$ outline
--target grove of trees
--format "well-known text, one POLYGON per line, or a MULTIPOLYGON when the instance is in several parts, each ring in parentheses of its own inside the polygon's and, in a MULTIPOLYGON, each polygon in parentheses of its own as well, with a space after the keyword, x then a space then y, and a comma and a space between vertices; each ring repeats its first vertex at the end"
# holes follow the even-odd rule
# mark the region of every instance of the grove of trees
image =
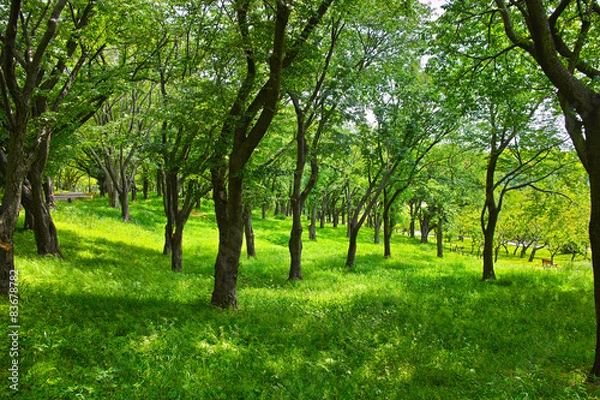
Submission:
POLYGON ((289 280, 302 280, 302 253, 306 227, 309 240, 318 240, 317 226, 345 225, 348 241, 346 268, 360 268, 356 260, 359 230, 366 224, 372 227, 376 244, 383 238, 383 257, 393 257, 390 241, 400 229, 426 243, 430 232, 435 233, 438 257, 444 257, 444 241, 453 243, 482 258, 482 280, 496 279, 495 264, 501 251, 512 244, 515 254, 532 261, 543 247, 554 255, 591 258, 594 273, 597 334, 596 356, 589 378, 600 378, 600 56, 599 49, 600 7, 595 0, 448 1, 439 18, 428 5, 415 1, 172 0, 160 2, 137 0, 131 2, 80 0, 27 1, 11 0, 0 5, 0 195, 0 293, 7 295, 14 264, 14 236, 22 206, 40 255, 63 256, 51 214, 54 187, 63 190, 94 190, 107 197, 107 207, 120 207, 123 223, 130 221, 129 202, 136 201, 140 184, 145 199, 153 192, 164 200, 165 223, 163 254, 170 256, 172 271, 183 271, 183 230, 197 203, 211 199, 219 235, 211 303, 222 308, 238 308, 236 288, 245 236, 248 256, 261 256, 253 241, 252 218, 272 214, 291 217, 289 280))

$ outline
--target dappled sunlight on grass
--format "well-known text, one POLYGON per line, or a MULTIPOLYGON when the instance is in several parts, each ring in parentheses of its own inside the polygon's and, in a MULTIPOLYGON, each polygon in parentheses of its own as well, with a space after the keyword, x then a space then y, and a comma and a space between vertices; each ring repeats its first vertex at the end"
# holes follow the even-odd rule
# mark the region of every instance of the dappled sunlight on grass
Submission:
MULTIPOLYGON (((160 199, 131 204, 134 223, 122 224, 117 210, 105 208, 103 199, 61 205, 55 215, 65 259, 36 257, 31 232, 18 232, 18 265, 21 272, 22 342, 21 398, 148 399, 180 398, 233 399, 332 399, 369 398, 412 399, 599 398, 598 388, 582 384, 593 353, 594 323, 591 272, 586 265, 549 269, 505 261, 497 266, 498 282, 481 282, 480 259, 448 252, 443 260, 436 257, 435 248, 404 237, 394 237, 391 260, 382 258, 383 246, 372 244, 372 231, 365 229, 360 238, 356 266, 352 272, 344 267, 346 250, 345 227, 319 229, 317 241, 304 241, 303 281, 287 282, 289 219, 254 219, 258 258, 248 260, 243 253, 238 285, 240 308, 234 312, 209 306, 218 234, 209 202, 191 218, 185 232, 183 273, 170 272, 170 259, 162 255, 163 220, 160 199)), ((6 371, 0 371, 0 379, 5 380, 6 371)))

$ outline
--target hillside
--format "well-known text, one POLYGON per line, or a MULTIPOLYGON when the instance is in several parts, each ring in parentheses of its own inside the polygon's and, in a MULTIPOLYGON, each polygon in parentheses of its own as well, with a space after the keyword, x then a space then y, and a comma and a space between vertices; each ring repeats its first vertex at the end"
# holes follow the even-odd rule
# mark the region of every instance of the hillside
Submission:
MULTIPOLYGON (((287 242, 291 221, 270 216, 265 220, 254 218, 258 259, 243 259, 238 287, 240 310, 233 312, 209 306, 218 233, 209 201, 193 214, 185 230, 183 273, 171 273, 169 259, 162 255, 163 221, 160 198, 132 204, 132 223, 121 223, 118 209, 107 209, 105 198, 60 204, 54 215, 65 260, 36 257, 32 232, 19 232, 16 237, 19 286, 19 399, 414 399, 599 398, 600 390, 583 382, 594 353, 594 324, 591 268, 580 265, 565 265, 555 269, 501 262, 497 265, 498 281, 482 283, 479 259, 448 252, 443 260, 436 257, 435 248, 404 237, 394 237, 391 260, 382 259, 382 246, 370 244, 372 232, 365 228, 360 238, 355 271, 348 271, 343 267, 346 248, 345 227, 319 229, 317 242, 304 241, 303 282, 286 282, 289 265, 287 242)), ((0 346, 4 366, 9 342, 4 338, 0 346)), ((9 303, 3 299, 0 309, 8 316, 9 303)), ((7 383, 8 371, 2 368, 0 379, 7 383)), ((5 321, 0 331, 6 339, 8 327, 5 321)), ((0 397, 11 398, 5 390, 0 397)))

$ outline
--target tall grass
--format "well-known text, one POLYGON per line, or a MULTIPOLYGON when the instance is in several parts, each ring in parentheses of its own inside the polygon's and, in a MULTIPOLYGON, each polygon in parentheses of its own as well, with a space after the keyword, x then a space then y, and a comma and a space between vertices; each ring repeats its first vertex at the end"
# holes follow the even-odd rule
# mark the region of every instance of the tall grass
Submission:
MULTIPOLYGON (((20 399, 540 399, 599 398, 600 390, 583 382, 592 361, 595 329, 590 267, 580 263, 544 270, 539 266, 499 263, 497 282, 480 282, 480 260, 450 252, 440 261, 434 248, 400 236, 393 241, 393 259, 383 259, 381 246, 370 243, 371 232, 363 231, 355 271, 343 269, 346 246, 345 227, 320 229, 317 242, 304 241, 304 282, 287 282, 289 220, 255 219, 258 259, 242 259, 238 290, 240 309, 235 312, 209 306, 217 238, 216 224, 208 203, 191 217, 184 236, 184 273, 171 273, 169 259, 161 255, 163 223, 160 200, 142 201, 132 204, 133 223, 121 223, 118 210, 106 209, 104 198, 60 205, 55 215, 65 260, 37 257, 31 232, 19 232, 17 261, 20 283, 20 399)), ((0 348, 2 397, 9 398, 13 393, 8 388, 7 322, 0 327, 3 339, 0 348)), ((0 304, 2 315, 8 316, 8 302, 0 304)))

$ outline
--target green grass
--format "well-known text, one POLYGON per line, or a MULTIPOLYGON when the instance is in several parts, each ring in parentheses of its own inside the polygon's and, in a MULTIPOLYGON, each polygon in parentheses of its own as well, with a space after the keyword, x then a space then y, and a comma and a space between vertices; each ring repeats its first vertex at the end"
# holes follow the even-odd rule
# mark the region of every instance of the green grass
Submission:
MULTIPOLYGON (((235 312, 209 306, 217 232, 209 202, 189 221, 184 238, 184 273, 171 273, 169 259, 161 255, 163 224, 160 199, 132 204, 133 223, 120 223, 118 210, 105 208, 105 199, 60 204, 55 216, 65 260, 37 257, 31 232, 17 233, 19 274, 20 352, 19 399, 541 399, 600 398, 598 387, 582 383, 592 362, 595 330, 590 266, 578 263, 545 270, 539 265, 502 262, 497 265, 497 282, 480 282, 481 267, 479 259, 448 252, 443 260, 437 259, 434 247, 401 237, 394 238, 392 259, 382 259, 382 246, 370 244, 371 232, 365 228, 360 239, 355 271, 344 269, 346 245, 345 227, 318 230, 318 241, 304 243, 304 282, 287 282, 289 220, 255 219, 258 259, 243 259, 238 284, 240 309, 235 312)), ((12 398, 8 388, 8 329, 5 321, 0 328, 1 398, 12 398)), ((8 304, 4 299, 0 305, 3 321, 8 320, 8 304)))

